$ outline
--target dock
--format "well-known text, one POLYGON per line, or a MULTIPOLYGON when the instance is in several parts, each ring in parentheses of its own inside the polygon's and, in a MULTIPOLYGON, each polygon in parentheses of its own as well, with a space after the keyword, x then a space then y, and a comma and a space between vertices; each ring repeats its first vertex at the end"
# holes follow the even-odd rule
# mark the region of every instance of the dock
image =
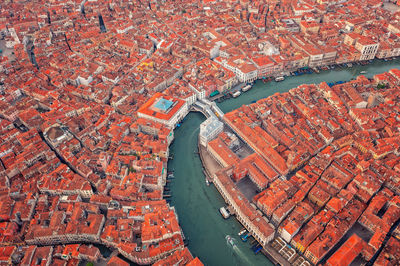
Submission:
MULTIPOLYGON (((234 93, 242 90, 242 89, 245 85, 245 83, 240 83, 234 86, 234 87, 227 90, 222 93, 220 93, 216 95, 209 97, 210 102, 211 101, 215 101, 220 102, 226 99, 232 98, 234 93)), ((247 89, 247 90, 251 88, 251 87, 247 89)))
POLYGON ((203 173, 210 183, 213 183, 213 177, 212 179, 213 174, 222 168, 218 163, 214 162, 212 158, 208 155, 204 147, 201 146, 200 141, 198 141, 198 146, 200 158, 201 161, 203 166, 207 166, 202 168, 203 173))
POLYGON ((224 93, 223 93, 213 96, 209 98, 211 102, 212 101, 218 101, 218 100, 230 98, 232 96, 228 93, 226 92, 224 93))
POLYGON ((235 212, 233 208, 229 205, 227 208, 230 214, 233 215, 235 214, 235 212))
POLYGON ((268 249, 263 248, 261 252, 269 259, 276 264, 278 264, 278 263, 283 266, 291 266, 291 264, 287 261, 274 249, 268 243, 267 248, 268 249))

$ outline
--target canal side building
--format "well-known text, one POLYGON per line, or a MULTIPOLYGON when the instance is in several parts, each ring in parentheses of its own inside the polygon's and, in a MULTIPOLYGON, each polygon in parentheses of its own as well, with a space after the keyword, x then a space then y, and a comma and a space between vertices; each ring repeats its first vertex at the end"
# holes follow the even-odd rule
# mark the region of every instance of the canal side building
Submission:
POLYGON ((379 46, 379 42, 376 41, 372 38, 367 36, 363 36, 359 34, 355 33, 350 33, 345 36, 344 40, 344 44, 351 46, 355 46, 353 47, 360 53, 360 57, 358 59, 359 61, 370 60, 374 59, 378 51, 379 46))
POLYGON ((207 143, 217 137, 223 130, 223 123, 216 118, 215 116, 210 116, 207 120, 203 122, 200 126, 199 140, 201 145, 206 146, 207 146, 207 143))
POLYGON ((222 138, 217 137, 217 138, 209 142, 207 146, 207 150, 212 157, 223 167, 227 167, 231 165, 239 163, 240 161, 239 157, 233 152, 229 149, 229 147, 220 139, 222 138))
POLYGON ((274 150, 271 146, 267 145, 260 145, 256 140, 258 133, 253 129, 247 125, 239 118, 235 117, 237 110, 227 114, 223 117, 224 122, 247 144, 267 162, 279 175, 284 176, 289 173, 289 169, 287 166, 285 161, 279 153, 274 150))
POLYGON ((233 168, 229 167, 221 170, 214 174, 213 181, 215 185, 219 192, 227 203, 231 206, 234 211, 238 220, 249 232, 263 247, 265 249, 267 244, 273 240, 274 236, 274 230, 272 226, 267 222, 266 218, 257 211, 255 207, 253 207, 240 190, 236 188, 236 186, 231 179, 229 175, 232 175, 233 168))
POLYGON ((276 172, 268 168, 271 171, 265 176, 265 164, 260 163, 261 158, 254 154, 241 161, 237 155, 231 150, 223 140, 224 132, 222 132, 214 139, 207 144, 207 152, 224 168, 213 174, 212 178, 215 185, 227 204, 231 207, 238 220, 261 245, 266 249, 268 243, 272 241, 275 234, 275 230, 269 223, 267 219, 248 199, 237 186, 234 181, 238 179, 237 170, 242 166, 247 168, 243 173, 242 179, 245 175, 251 175, 250 179, 255 183, 256 187, 263 188, 268 184, 269 178, 275 178, 278 176, 276 172), (252 164, 250 161, 254 161, 252 164))
POLYGON ((151 120, 165 125, 170 128, 175 128, 178 123, 187 115, 188 111, 188 104, 183 100, 162 94, 163 93, 156 93, 143 105, 139 109, 137 113, 139 118, 143 118, 151 120))

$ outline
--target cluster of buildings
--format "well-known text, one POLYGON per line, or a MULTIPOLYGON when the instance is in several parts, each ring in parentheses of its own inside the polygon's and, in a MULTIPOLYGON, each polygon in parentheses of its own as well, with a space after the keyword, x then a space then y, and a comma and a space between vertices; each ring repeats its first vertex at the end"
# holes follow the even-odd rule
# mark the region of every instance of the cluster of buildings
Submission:
POLYGON ((36 246, 26 246, 17 248, 12 246, 2 247, 0 249, 0 263, 5 265, 13 263, 19 263, 22 265, 56 265, 61 266, 68 265, 67 262, 74 264, 79 264, 79 262, 84 260, 89 261, 97 261, 101 256, 98 248, 92 245, 80 244, 70 244, 63 246, 58 246, 54 248, 50 246, 44 246, 40 247, 36 246), (9 260, 12 255, 13 260, 9 260))
POLYGON ((2 138, 0 144, 0 186, 1 208, 0 224, 1 252, 0 262, 42 265, 67 265, 87 261, 98 262, 105 259, 98 247, 103 246, 124 257, 126 262, 117 257, 107 258, 109 265, 123 265, 130 261, 140 264, 171 263, 182 265, 202 265, 199 259, 193 257, 184 245, 184 238, 174 209, 163 198, 167 172, 166 165, 169 155, 169 146, 174 138, 173 129, 185 116, 197 97, 205 97, 203 89, 190 88, 188 81, 176 79, 183 75, 183 66, 196 62, 195 58, 188 59, 170 54, 170 48, 176 37, 161 17, 140 3, 105 4, 100 1, 77 2, 73 1, 56 2, 36 1, 26 5, 19 1, 1 6, 1 46, 3 53, 0 78, 0 130, 2 138))
POLYGON ((278 93, 249 105, 243 106, 224 115, 223 119, 227 127, 255 152, 244 158, 230 145, 232 138, 225 137, 226 131, 219 132, 214 126, 216 134, 206 145, 207 152, 223 167, 212 176, 214 183, 227 203, 232 206, 237 218, 264 248, 269 249, 268 243, 277 238, 285 242, 311 264, 344 265, 373 262, 377 265, 395 265, 400 263, 398 251, 400 247, 399 229, 400 215, 400 144, 399 126, 400 116, 399 70, 393 69, 386 73, 376 75, 372 80, 361 76, 349 82, 330 86, 324 82, 317 85, 302 85, 285 93, 278 93), (256 188, 254 196, 248 196, 240 181, 249 178, 256 188))
MULTIPOLYGON (((202 264, 186 254, 175 212, 163 198, 170 144, 174 138, 173 130, 196 101, 229 90, 237 84, 306 67, 320 67, 376 58, 386 59, 399 55, 400 13, 386 10, 378 0, 322 1, 305 0, 299 1, 112 1, 97 0, 83 1, 62 0, 6 1, 0 7, 0 203, 0 235, 1 261, 61 265, 83 260, 95 261, 101 258, 93 244, 107 246, 131 261, 141 264, 153 263, 163 258, 170 262, 202 264)), ((261 191, 275 188, 289 194, 279 206, 266 206, 273 201, 269 192, 263 192, 254 200, 255 204, 276 219, 275 223, 261 213, 247 218, 253 211, 251 204, 241 202, 242 195, 237 194, 235 209, 243 213, 243 223, 255 224, 254 231, 263 234, 260 243, 266 243, 282 221, 282 233, 289 241, 309 219, 297 222, 295 215, 285 216, 303 199, 298 191, 303 191, 310 198, 298 212, 319 213, 315 206, 326 206, 322 194, 334 197, 348 184, 341 179, 325 175, 308 195, 303 188, 311 177, 319 180, 320 170, 296 173, 299 182, 279 180, 303 166, 313 168, 321 151, 329 158, 337 158, 336 153, 344 147, 350 147, 345 161, 366 154, 361 166, 363 172, 342 173, 357 190, 357 201, 350 197, 349 204, 364 204, 381 189, 382 181, 367 170, 381 167, 395 154, 397 117, 392 115, 398 101, 394 89, 371 92, 372 82, 361 77, 346 85, 330 88, 326 84, 299 87, 288 95, 266 99, 228 114, 224 120, 259 154, 241 161, 228 151, 238 142, 233 135, 222 135, 209 146, 216 156, 230 156, 227 165, 238 164, 232 171, 236 182, 248 175, 261 191), (217 151, 226 144, 225 154, 217 151), (289 223, 296 230, 290 232, 289 223)), ((375 81, 384 87, 395 88, 400 74, 394 71, 377 76, 375 81)), ((396 175, 388 173, 383 184, 396 194, 396 175)), ((204 146, 222 132, 214 135, 205 133, 203 141, 204 146)), ((221 130, 221 124, 210 122, 210 129, 221 130)), ((124 264, 117 258, 111 258, 110 264, 124 264)), ((390 254, 390 248, 384 248, 381 254, 390 254)), ((395 246, 397 240, 390 239, 388 245, 395 246)), ((325 165, 335 171, 341 168, 325 165)))

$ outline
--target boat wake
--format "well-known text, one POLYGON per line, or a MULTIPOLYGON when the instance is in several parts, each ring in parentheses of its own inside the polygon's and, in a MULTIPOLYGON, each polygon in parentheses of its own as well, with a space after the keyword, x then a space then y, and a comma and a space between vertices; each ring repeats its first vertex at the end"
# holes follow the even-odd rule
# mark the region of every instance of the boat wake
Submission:
POLYGON ((236 244, 236 239, 233 237, 229 235, 228 234, 225 238, 227 241, 227 245, 231 247, 233 251, 234 254, 243 261, 244 265, 253 265, 244 253, 236 244))

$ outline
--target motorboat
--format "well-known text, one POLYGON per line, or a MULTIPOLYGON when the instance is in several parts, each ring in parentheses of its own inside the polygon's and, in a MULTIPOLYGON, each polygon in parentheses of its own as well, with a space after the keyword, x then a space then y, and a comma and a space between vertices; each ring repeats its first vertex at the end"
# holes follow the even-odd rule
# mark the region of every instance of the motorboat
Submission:
POLYGON ((236 247, 236 245, 233 238, 229 235, 227 235, 226 238, 227 242, 233 247, 236 247))
POLYGON ((252 88, 252 86, 251 85, 247 85, 241 90, 244 92, 245 92, 252 88))
POLYGON ((230 217, 229 211, 224 207, 221 207, 219 210, 224 219, 226 219, 230 217))
POLYGON ((236 97, 240 96, 241 92, 239 91, 237 91, 233 93, 232 96, 236 98, 236 97))
POLYGON ((237 234, 240 236, 246 232, 246 229, 244 228, 237 234))

